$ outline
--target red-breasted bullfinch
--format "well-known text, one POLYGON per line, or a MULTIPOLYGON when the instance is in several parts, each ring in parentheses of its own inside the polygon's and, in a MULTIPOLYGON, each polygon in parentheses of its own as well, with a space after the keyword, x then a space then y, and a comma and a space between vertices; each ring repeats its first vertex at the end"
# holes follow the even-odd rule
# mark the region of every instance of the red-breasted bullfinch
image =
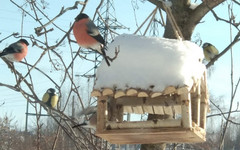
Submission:
POLYGON ((89 17, 89 16, 83 13, 80 13, 75 19, 75 21, 73 27, 73 33, 77 42, 81 47, 94 50, 101 54, 104 58, 108 66, 110 66, 110 64, 107 57, 104 49, 105 47, 105 42, 98 29, 96 26, 89 17))
POLYGON ((27 54, 28 50, 28 47, 29 43, 24 39, 20 39, 20 40, 14 43, 13 43, 6 48, 0 53, 0 57, 4 57, 8 60, 12 62, 18 62, 22 60, 27 54))

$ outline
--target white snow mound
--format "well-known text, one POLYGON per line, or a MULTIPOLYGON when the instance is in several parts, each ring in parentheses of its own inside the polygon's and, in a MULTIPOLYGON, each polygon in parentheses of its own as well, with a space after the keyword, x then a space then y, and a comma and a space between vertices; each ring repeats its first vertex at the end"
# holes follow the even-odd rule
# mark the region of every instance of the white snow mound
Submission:
POLYGON ((95 84, 94 89, 100 90, 103 88, 108 88, 126 90, 124 89, 134 88, 146 90, 150 90, 156 92, 163 91, 166 87, 170 86, 174 86, 179 87, 186 85, 191 87, 194 81, 201 78, 205 69, 205 65, 202 64, 203 57, 203 53, 201 48, 197 45, 189 41, 181 41, 179 40, 162 38, 123 34, 115 38, 113 42, 109 44, 107 54, 108 56, 113 57, 115 54, 115 47, 120 46, 120 51, 117 58, 112 62, 110 62, 111 66, 109 68, 103 59, 101 64, 97 70, 97 78, 95 84))

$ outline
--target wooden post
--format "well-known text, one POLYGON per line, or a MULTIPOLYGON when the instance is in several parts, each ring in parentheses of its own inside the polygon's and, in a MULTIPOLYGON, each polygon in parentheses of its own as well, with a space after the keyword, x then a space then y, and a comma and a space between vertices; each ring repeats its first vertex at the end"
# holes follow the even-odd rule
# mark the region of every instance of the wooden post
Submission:
POLYGON ((204 85, 200 87, 202 87, 201 90, 201 102, 200 106, 201 104, 200 113, 201 111, 200 118, 200 127, 203 127, 201 128, 206 129, 206 118, 208 107, 208 91, 207 86, 206 71, 204 74, 204 77, 202 77, 202 85, 204 85))
POLYGON ((102 97, 98 97, 97 106, 97 126, 96 131, 97 133, 101 133, 105 130, 106 126, 105 126, 107 119, 108 112, 107 111, 107 97, 105 96, 100 96, 102 97))
POLYGON ((196 88, 195 92, 191 94, 193 95, 191 96, 192 108, 192 121, 195 122, 196 125, 200 126, 200 108, 201 94, 201 90, 200 83, 199 83, 196 88))
POLYGON ((192 126, 192 118, 191 114, 192 116, 191 109, 191 99, 190 92, 186 87, 183 93, 182 91, 182 94, 180 95, 182 111, 182 124, 183 128, 191 128, 192 126))

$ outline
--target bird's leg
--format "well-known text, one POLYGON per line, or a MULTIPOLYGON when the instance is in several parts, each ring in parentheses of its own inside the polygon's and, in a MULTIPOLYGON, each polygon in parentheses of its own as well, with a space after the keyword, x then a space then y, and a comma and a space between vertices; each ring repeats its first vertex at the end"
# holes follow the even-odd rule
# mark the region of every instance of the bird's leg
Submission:
POLYGON ((120 51, 120 46, 118 44, 118 47, 115 47, 115 56, 111 58, 108 56, 106 56, 111 62, 116 59, 120 51))

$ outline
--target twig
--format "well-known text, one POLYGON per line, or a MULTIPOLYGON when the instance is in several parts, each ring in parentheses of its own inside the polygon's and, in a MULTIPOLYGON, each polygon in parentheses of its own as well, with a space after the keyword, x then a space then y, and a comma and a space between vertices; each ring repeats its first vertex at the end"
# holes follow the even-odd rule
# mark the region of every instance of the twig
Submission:
POLYGON ((115 56, 111 58, 108 56, 106 56, 108 60, 109 59, 111 62, 116 59, 120 51, 120 46, 116 47, 115 48, 115 56))

